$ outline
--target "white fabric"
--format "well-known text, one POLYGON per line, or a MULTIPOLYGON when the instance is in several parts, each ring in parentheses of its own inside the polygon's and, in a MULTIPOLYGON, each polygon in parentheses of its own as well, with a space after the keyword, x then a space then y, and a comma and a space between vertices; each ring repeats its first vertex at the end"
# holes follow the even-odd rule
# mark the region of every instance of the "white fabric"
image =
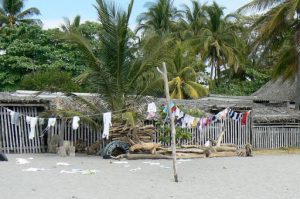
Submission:
POLYGON ((80 117, 78 116, 74 116, 73 119, 72 124, 72 128, 73 130, 77 130, 79 126, 80 117))
POLYGON ((30 127, 29 138, 31 141, 35 136, 36 127, 38 120, 38 118, 36 117, 32 117, 26 116, 26 121, 29 125, 30 123, 30 127))
POLYGON ((183 120, 182 124, 182 128, 191 128, 191 127, 193 123, 195 118, 191 116, 186 114, 183 120))
POLYGON ((39 125, 43 125, 45 121, 45 119, 43 118, 39 118, 38 121, 39 121, 39 125))
POLYGON ((182 118, 184 116, 184 112, 183 112, 177 107, 175 112, 175 116, 179 118, 182 118))
POLYGON ((104 138, 108 139, 109 137, 109 129, 111 125, 111 119, 112 115, 111 114, 113 113, 109 112, 106 112, 108 113, 104 113, 103 116, 103 131, 102 138, 104 138))
POLYGON ((16 112, 9 110, 10 115, 11 119, 11 123, 17 125, 19 125, 19 120, 20 114, 16 112))
POLYGON ((48 125, 47 126, 48 128, 53 127, 55 126, 56 122, 56 118, 49 118, 48 121, 48 125))
POLYGON ((157 111, 157 110, 156 106, 154 102, 153 102, 149 104, 148 105, 147 112, 149 113, 153 112, 156 113, 157 111))

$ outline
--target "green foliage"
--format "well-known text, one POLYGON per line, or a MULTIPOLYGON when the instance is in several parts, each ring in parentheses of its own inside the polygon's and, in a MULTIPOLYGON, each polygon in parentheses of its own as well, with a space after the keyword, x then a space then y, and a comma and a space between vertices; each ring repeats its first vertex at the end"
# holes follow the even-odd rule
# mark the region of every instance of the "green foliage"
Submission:
MULTIPOLYGON (((169 144, 171 141, 171 129, 169 124, 164 124, 166 125, 161 125, 158 127, 158 131, 160 135, 159 138, 160 142, 162 142, 164 144, 169 144)), ((191 133, 186 131, 187 130, 179 127, 176 127, 176 144, 179 145, 183 142, 182 141, 190 139, 192 136, 192 134, 191 133)))
POLYGON ((20 87, 19 84, 23 76, 32 72, 51 69, 55 69, 70 72, 74 75, 79 75, 86 68, 85 64, 82 60, 82 54, 74 47, 76 46, 61 41, 57 39, 57 35, 61 33, 58 29, 50 30, 43 30, 38 26, 29 26, 25 24, 12 28, 6 27, 1 30, 0 45, 0 49, 5 50, 5 54, 0 56, 0 85, 2 91, 10 91, 20 87))
POLYGON ((57 70, 50 70, 44 71, 45 70, 36 72, 27 75, 23 78, 20 85, 22 89, 41 91, 58 92, 75 92, 80 90, 80 88, 72 79, 71 73, 57 70))
POLYGON ((242 80, 238 78, 230 78, 226 79, 224 78, 221 80, 222 84, 216 87, 216 86, 212 87, 211 93, 216 94, 226 95, 241 96, 245 96, 250 95, 256 91, 260 88, 266 83, 270 80, 270 75, 266 72, 261 72, 257 69, 250 68, 246 70, 244 75, 245 77, 246 78, 242 80))

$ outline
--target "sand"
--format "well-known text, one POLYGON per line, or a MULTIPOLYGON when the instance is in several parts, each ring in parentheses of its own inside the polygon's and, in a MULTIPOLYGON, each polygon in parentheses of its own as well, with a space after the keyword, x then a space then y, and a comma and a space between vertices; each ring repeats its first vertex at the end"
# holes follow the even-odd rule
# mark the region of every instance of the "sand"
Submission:
POLYGON ((65 158, 50 154, 24 155, 8 155, 9 162, 0 162, 0 199, 117 199, 121 198, 130 199, 180 199, 190 198, 213 199, 286 199, 300 199, 300 155, 261 155, 251 158, 242 158, 238 157, 228 158, 195 159, 181 162, 178 166, 179 183, 173 182, 172 164, 171 160, 157 160, 125 161, 121 162, 108 160, 104 160, 99 157, 89 156, 69 157, 65 158), (22 158, 28 160, 29 164, 16 164, 16 158, 22 158), (25 169, 34 170, 39 168, 43 171, 25 171, 25 169), (78 173, 68 173, 73 170, 78 173), (69 166, 61 163, 71 164, 69 166), (85 171, 84 175, 81 170, 85 171))

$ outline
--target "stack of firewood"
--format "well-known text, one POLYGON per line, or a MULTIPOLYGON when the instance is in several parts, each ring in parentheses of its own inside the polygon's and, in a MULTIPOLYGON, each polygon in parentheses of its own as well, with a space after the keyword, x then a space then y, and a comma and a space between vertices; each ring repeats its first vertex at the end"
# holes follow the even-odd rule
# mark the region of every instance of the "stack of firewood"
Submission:
POLYGON ((139 126, 138 126, 134 128, 131 127, 118 124, 115 124, 110 130, 110 137, 113 141, 115 140, 119 140, 127 142, 130 142, 130 144, 135 144, 138 143, 143 142, 147 143, 149 142, 153 142, 154 137, 155 133, 155 128, 153 125, 139 126))

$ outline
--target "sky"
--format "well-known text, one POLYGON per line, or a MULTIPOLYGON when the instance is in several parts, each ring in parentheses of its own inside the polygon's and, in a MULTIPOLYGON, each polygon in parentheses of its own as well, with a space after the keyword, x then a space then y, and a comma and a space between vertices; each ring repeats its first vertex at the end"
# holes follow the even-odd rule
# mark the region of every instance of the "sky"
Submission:
MULTIPOLYGON (((92 21, 97 21, 97 14, 95 9, 92 5, 96 4, 96 0, 26 0, 25 3, 26 8, 32 7, 36 7, 40 10, 42 15, 38 17, 43 21, 43 28, 45 29, 59 27, 63 22, 63 17, 67 17, 72 20, 76 15, 80 15, 83 22, 87 20, 92 21)), ((138 15, 146 10, 145 3, 151 1, 153 2, 157 0, 135 0, 130 21, 130 27, 133 28, 136 26, 136 19, 138 15)), ((233 12, 243 5, 251 1, 252 0, 214 0, 220 5, 226 7, 225 13, 229 13, 233 12)), ((130 0, 106 0, 109 1, 114 1, 119 4, 121 8, 126 9, 130 0)), ((174 0, 174 4, 179 8, 184 4, 189 4, 191 0, 174 0)), ((201 3, 209 3, 214 2, 211 0, 200 0, 201 3)))

